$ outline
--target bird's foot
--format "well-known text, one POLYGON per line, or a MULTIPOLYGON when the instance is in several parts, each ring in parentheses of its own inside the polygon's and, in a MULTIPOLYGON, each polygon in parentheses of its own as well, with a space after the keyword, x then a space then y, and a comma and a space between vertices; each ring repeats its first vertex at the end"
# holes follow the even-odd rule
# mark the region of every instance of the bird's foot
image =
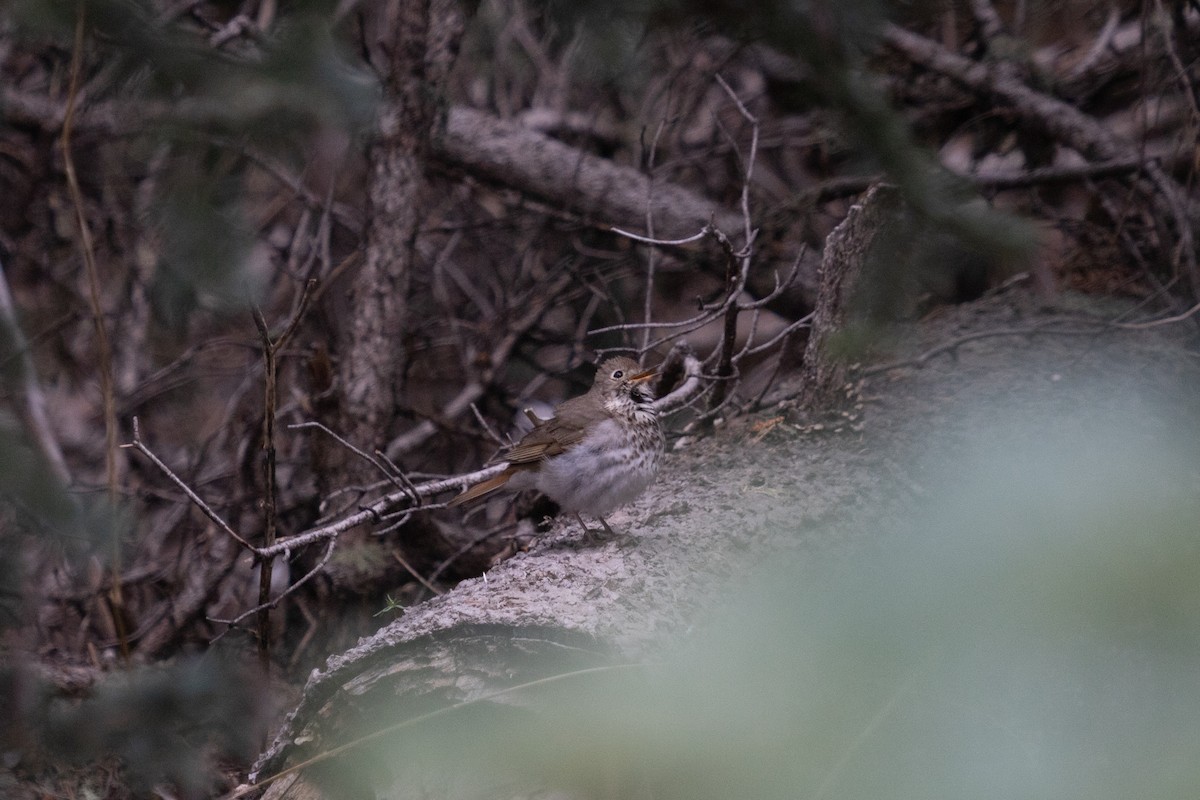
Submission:
MULTIPOLYGON (((603 537, 598 536, 596 532, 589 528, 583 520, 579 513, 575 513, 576 518, 583 530, 583 541, 585 544, 592 545, 600 543, 603 539, 603 537)), ((607 523, 604 528, 608 528, 607 523)))
POLYGON ((611 527, 603 517, 596 516, 604 530, 603 534, 587 526, 580 515, 576 513, 576 517, 584 531, 583 543, 594 545, 612 542, 619 544, 632 544, 636 539, 629 534, 618 533, 611 527))

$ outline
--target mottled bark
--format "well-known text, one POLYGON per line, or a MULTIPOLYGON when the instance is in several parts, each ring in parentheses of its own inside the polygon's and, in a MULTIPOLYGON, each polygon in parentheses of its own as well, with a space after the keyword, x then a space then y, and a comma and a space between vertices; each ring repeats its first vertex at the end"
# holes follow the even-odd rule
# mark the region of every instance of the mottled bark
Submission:
MULTIPOLYGON (((462 18, 452 0, 397 0, 378 10, 370 47, 375 65, 383 70, 383 90, 375 138, 370 147, 369 209, 362 269, 354 278, 350 291, 352 318, 338 364, 341 402, 336 427, 351 441, 369 451, 382 445, 404 388, 403 381, 407 360, 405 341, 408 296, 417 253, 415 243, 421 219, 421 197, 430 132, 437 122, 440 86, 453 61, 462 32, 462 18)), ((346 462, 350 475, 366 476, 368 467, 360 462, 346 462)), ((347 476, 344 472, 336 478, 343 484, 347 476)))

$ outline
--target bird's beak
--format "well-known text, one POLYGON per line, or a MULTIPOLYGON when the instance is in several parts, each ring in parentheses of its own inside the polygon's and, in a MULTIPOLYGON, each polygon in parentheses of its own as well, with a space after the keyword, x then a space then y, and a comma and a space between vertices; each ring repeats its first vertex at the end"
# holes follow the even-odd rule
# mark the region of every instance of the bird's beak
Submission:
POLYGON ((642 383, 651 379, 657 376, 658 370, 652 369, 640 372, 628 378, 628 381, 635 384, 642 383))

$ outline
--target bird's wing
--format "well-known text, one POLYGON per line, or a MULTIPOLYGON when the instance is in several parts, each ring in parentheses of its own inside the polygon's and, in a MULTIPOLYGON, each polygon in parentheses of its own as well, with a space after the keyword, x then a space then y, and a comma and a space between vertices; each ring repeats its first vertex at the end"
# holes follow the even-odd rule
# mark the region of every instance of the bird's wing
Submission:
POLYGON ((604 411, 590 404, 577 403, 584 398, 580 397, 565 402, 557 409, 555 417, 537 426, 526 434, 503 458, 511 464, 530 464, 561 453, 581 441, 588 428, 605 417, 604 411), (564 417, 570 417, 570 422, 564 421, 564 417))

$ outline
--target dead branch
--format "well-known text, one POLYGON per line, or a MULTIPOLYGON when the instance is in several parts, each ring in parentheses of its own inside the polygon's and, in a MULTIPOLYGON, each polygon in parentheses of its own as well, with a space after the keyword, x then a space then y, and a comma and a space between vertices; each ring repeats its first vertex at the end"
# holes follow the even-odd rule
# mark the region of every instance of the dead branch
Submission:
MULTIPOLYGON (((666 247, 680 246, 698 241, 710 234, 713 227, 711 223, 703 228, 698 233, 678 239, 670 240, 657 238, 652 235, 640 235, 614 226, 609 228, 611 232, 638 242, 666 247)), ((593 329, 592 333, 614 329, 614 328, 593 329)))
POLYGON ((710 218, 724 230, 737 230, 742 222, 737 214, 682 187, 657 181, 651 191, 649 178, 639 171, 587 153, 510 122, 473 109, 458 107, 450 109, 444 134, 433 142, 433 154, 447 163, 575 211, 595 225, 633 228, 644 224, 647 196, 653 197, 653 214, 662 237, 677 238, 704 225, 710 218))
MULTIPOLYGON (((277 490, 275 429, 277 406, 278 355, 294 334, 304 315, 318 281, 311 279, 305 283, 296 308, 282 334, 273 340, 261 310, 254 306, 252 315, 260 337, 264 362, 264 418, 262 434, 264 492, 264 546, 272 546, 276 540, 277 510, 277 490)), ((258 648, 262 669, 268 670, 270 662, 270 633, 269 602, 273 560, 267 557, 260 562, 260 583, 258 625, 258 648)))
MULTIPOLYGON (((883 33, 886 43, 915 63, 942 74, 977 92, 998 99, 1008 105, 1021 117, 1092 161, 1127 161, 1140 156, 1138 146, 1120 140, 1101 123, 1072 105, 1031 88, 1021 81, 1014 70, 971 60, 951 52, 934 41, 890 24, 883 33)), ((1151 201, 1174 221, 1179 244, 1171 255, 1183 262, 1183 271, 1190 283, 1193 297, 1200 296, 1200 279, 1194 237, 1194 215, 1190 213, 1187 193, 1154 163, 1149 162, 1144 165, 1152 180, 1151 201)))
POLYGON ((1074 106, 1032 89, 1021 82, 1008 70, 996 69, 984 62, 977 62, 952 52, 936 42, 895 25, 888 25, 884 30, 883 41, 913 62, 951 78, 971 89, 1003 101, 1029 122, 1036 123, 1053 136, 1091 160, 1104 161, 1123 159, 1131 154, 1126 147, 1114 137, 1106 127, 1074 106))
POLYGON ((435 595, 443 594, 443 591, 437 588, 414 567, 397 551, 392 551, 393 558, 428 591, 435 595))
MULTIPOLYGON (((666 123, 666 119, 660 119, 651 142, 646 161, 646 168, 650 177, 646 199, 645 228, 647 235, 653 238, 655 234, 655 223, 653 199, 654 177, 658 148, 666 123)), ((654 247, 645 249, 646 272, 643 284, 643 303, 642 316, 643 322, 648 323, 653 319, 653 299, 656 273, 658 264, 657 251, 654 247)), ((646 328, 642 333, 640 352, 644 353, 648 351, 650 331, 646 328)))
POLYGON ((725 277, 727 302, 723 311, 723 329, 720 353, 717 359, 716 381, 710 399, 709 413, 714 414, 723 406, 726 396, 732 393, 736 367, 734 350, 736 337, 738 316, 743 307, 737 300, 748 278, 753 255, 752 245, 754 238, 750 213, 750 188, 757 159, 759 131, 758 119, 748 110, 725 80, 718 74, 715 79, 733 103, 740 114, 751 125, 751 136, 748 152, 743 161, 744 169, 740 199, 745 246, 736 253, 727 237, 718 230, 714 233, 726 258, 726 273, 725 277))
POLYGON ((1055 322, 1019 328, 1004 328, 974 332, 940 344, 914 357, 875 365, 858 370, 857 374, 868 377, 903 368, 922 368, 930 361, 938 356, 947 354, 954 355, 962 345, 979 340, 1000 337, 1029 337, 1048 334, 1068 336, 1097 336, 1109 326, 1103 323, 1081 328, 1065 327, 1055 322))
POLYGON ((747 277, 751 263, 750 245, 740 251, 735 252, 728 238, 718 230, 714 230, 714 234, 726 258, 726 300, 722 305, 723 328, 720 347, 717 352, 716 381, 709 399, 709 414, 715 414, 723 405, 726 397, 733 392, 731 384, 735 377, 733 360, 738 318, 741 307, 738 299, 747 277))
MULTIPOLYGON (((261 615, 276 608, 283 599, 297 590, 318 574, 328 564, 337 542, 336 537, 330 537, 325 550, 319 562, 299 579, 291 583, 276 596, 261 602, 256 606, 245 611, 232 619, 221 619, 211 618, 211 621, 227 625, 226 630, 214 637, 215 641, 234 628, 243 620, 253 615, 261 615)), ((266 563, 265 557, 262 563, 266 563)))
POLYGON ((203 514, 250 552, 258 553, 259 549, 252 545, 242 537, 181 479, 142 441, 141 437, 139 419, 135 416, 132 420, 133 437, 129 443, 121 445, 122 448, 132 448, 140 452, 190 499, 203 514))

